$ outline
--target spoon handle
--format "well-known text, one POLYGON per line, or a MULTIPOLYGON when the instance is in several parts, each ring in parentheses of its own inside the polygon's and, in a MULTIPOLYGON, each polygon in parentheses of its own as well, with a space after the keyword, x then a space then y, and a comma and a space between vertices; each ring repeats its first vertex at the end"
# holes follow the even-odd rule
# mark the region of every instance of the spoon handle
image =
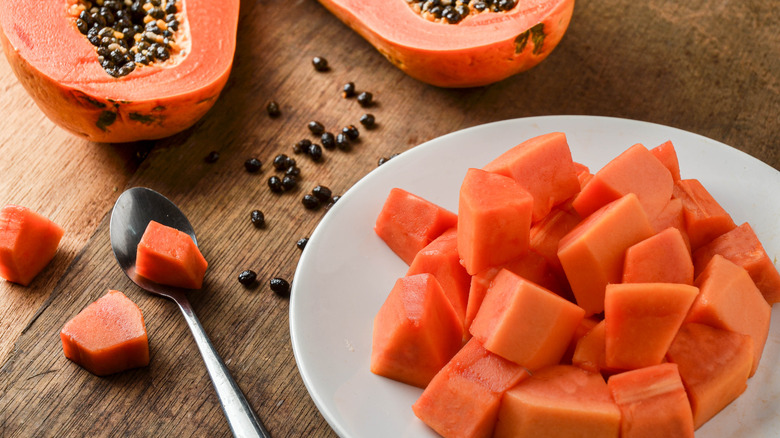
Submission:
POLYGON ((202 356, 229 425, 234 436, 243 438, 258 437, 270 438, 271 436, 257 417, 206 334, 204 329, 184 294, 177 294, 171 297, 178 305, 193 335, 202 356))

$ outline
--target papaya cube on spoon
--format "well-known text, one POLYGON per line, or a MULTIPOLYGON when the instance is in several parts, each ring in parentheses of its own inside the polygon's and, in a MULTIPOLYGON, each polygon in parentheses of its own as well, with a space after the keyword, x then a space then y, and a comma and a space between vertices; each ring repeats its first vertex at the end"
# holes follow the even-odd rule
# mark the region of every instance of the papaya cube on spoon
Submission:
POLYGON ((460 188, 459 197, 457 229, 457 241, 459 255, 469 274, 474 275, 488 268, 503 264, 521 256, 529 250, 530 232, 533 204, 533 197, 514 180, 506 176, 474 168, 469 168, 460 188))
POLYGON ((503 268, 496 276, 484 299, 470 328, 471 334, 492 352, 527 368, 532 372, 545 366, 557 364, 564 355, 577 328, 584 315, 584 310, 567 300, 503 268))
POLYGON ((607 382, 608 387, 621 412, 621 438, 640 438, 659 437, 694 438, 694 423, 690 404, 676 364, 672 363, 661 364, 612 375, 607 382))
POLYGON ((62 228, 47 218, 25 207, 13 205, 5 205, 0 212, 0 276, 9 281, 27 286, 34 278, 54 257, 64 232, 62 228))
POLYGON ((723 409, 745 391, 753 360, 753 341, 749 336, 696 323, 686 323, 681 328, 667 354, 667 360, 678 365, 679 372, 691 404, 695 428, 699 427, 723 409))
POLYGON ((494 438, 533 437, 567 438, 571 437, 618 438, 619 434, 621 414, 611 395, 604 379, 600 374, 591 372, 569 365, 554 365, 540 370, 507 391, 503 397, 494 434, 494 438))
POLYGON ((136 304, 119 291, 110 290, 107 294, 89 305, 64 325, 60 333, 64 353, 66 357, 96 375, 103 376, 134 368, 149 365, 149 351, 147 334, 142 313, 136 304))
POLYGON ((174 228, 152 221, 148 225, 137 247, 136 270, 137 274, 157 283, 177 287, 191 289, 200 289, 208 264, 195 243, 189 235, 174 228))
POLYGON ((393 188, 386 199, 375 225, 375 232, 407 265, 411 264, 416 254, 445 231, 457 225, 457 215, 425 199, 399 188, 393 188))

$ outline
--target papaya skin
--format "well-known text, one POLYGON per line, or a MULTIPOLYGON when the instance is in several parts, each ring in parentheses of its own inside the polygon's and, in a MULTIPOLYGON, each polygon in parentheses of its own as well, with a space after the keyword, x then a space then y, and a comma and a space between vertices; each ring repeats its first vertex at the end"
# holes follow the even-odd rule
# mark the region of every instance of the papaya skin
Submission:
POLYGON ((534 67, 548 56, 561 40, 570 22, 575 0, 520 0, 509 12, 470 14, 457 24, 436 23, 426 20, 414 12, 405 1, 363 0, 319 0, 327 9, 371 44, 394 65, 415 79, 439 87, 462 88, 488 85, 534 67))
POLYGON ((210 4, 215 0, 185 0, 185 9, 188 31, 185 35, 187 50, 176 63, 140 67, 127 76, 120 78, 111 77, 99 65, 94 47, 76 28, 72 17, 68 15, 67 6, 72 0, 56 0, 49 2, 35 2, 36 14, 28 14, 29 2, 8 2, 0 13, 0 42, 15 75, 45 115, 56 124, 78 136, 94 142, 118 143, 165 138, 189 128, 202 118, 215 103, 226 83, 232 67, 238 21, 239 0, 220 0, 220 14, 209 15, 210 4))

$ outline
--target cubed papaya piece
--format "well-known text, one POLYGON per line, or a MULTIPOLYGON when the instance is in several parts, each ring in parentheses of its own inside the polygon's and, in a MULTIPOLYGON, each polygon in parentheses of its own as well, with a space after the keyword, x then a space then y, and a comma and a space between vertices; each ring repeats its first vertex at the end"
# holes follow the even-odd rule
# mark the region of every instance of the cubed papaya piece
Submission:
POLYGON ((623 370, 608 367, 606 363, 606 325, 605 320, 602 320, 583 336, 579 340, 576 345, 572 359, 572 365, 576 366, 588 371, 605 375, 611 375, 623 371, 623 370))
POLYGON ((611 368, 630 370, 660 364, 689 310, 699 291, 697 287, 684 284, 662 283, 625 283, 608 285, 606 289, 604 318, 606 325, 606 365, 611 368))
POLYGON ((772 260, 768 255, 750 224, 746 222, 738 227, 720 236, 694 252, 693 257, 695 272, 697 276, 703 270, 715 254, 719 254, 738 265, 745 268, 764 297, 770 305, 780 302, 780 274, 772 260))
POLYGON ((576 170, 565 134, 561 132, 554 132, 532 138, 510 149, 483 167, 483 170, 500 174, 514 179, 533 196, 533 208, 532 221, 538 221, 548 214, 552 207, 565 201, 579 192, 580 186, 576 170))
POLYGON ((580 190, 592 179, 593 175, 590 171, 588 167, 583 164, 574 161, 575 169, 580 185, 580 190))
POLYGON ((621 438, 656 438, 661 437, 694 438, 694 424, 691 408, 676 363, 664 363, 659 365, 652 366, 613 375, 607 381, 608 387, 621 412, 621 438))
POLYGON ((692 285, 694 278, 694 268, 689 250, 681 232, 676 228, 670 227, 630 247, 626 251, 622 282, 627 283, 679 283, 692 285))
POLYGON ((668 361, 677 364, 679 372, 690 401, 695 428, 698 428, 728 405, 746 390, 754 355, 753 350, 753 342, 750 336, 695 323, 685 323, 680 329, 667 354, 668 361))
POLYGON ((636 194, 648 217, 653 218, 660 213, 672 195, 673 180, 670 172, 646 147, 640 144, 635 144, 603 166, 592 178, 575 198, 572 205, 581 217, 585 218, 605 205, 630 193, 636 194))
POLYGON ((552 268, 561 276, 565 275, 558 256, 559 241, 583 220, 576 211, 568 205, 553 208, 549 214, 541 220, 533 224, 530 231, 530 248, 544 257, 552 268))
POLYGON ((485 349, 480 342, 472 337, 432 380, 412 407, 414 414, 426 424, 444 437, 485 438, 492 437, 502 397, 507 390, 530 375, 526 369, 485 349))
POLYGON ((671 140, 669 140, 649 150, 650 151, 670 172, 674 181, 678 181, 681 179, 680 166, 676 150, 671 140))
POLYGON ((559 362, 566 350, 574 333, 585 313, 583 309, 559 296, 503 268, 495 277, 470 328, 471 334, 483 344, 488 350, 525 367, 533 371, 559 362))
POLYGON ((716 254, 710 261, 704 270, 696 279, 696 284, 700 290, 699 296, 694 301, 685 322, 695 322, 748 335, 752 338, 754 355, 750 372, 751 377, 757 369, 768 336, 771 316, 771 307, 763 297, 746 270, 720 255, 716 254))
POLYGON ((558 256, 573 291, 577 304, 585 310, 587 315, 599 313, 604 310, 604 292, 607 284, 620 282, 622 276, 624 257, 627 248, 653 235, 654 231, 637 196, 631 193, 606 205, 585 219, 560 240, 558 252, 558 256))
POLYGON ((140 308, 120 291, 110 290, 107 294, 90 304, 64 325, 60 333, 64 354, 69 359, 96 375, 103 376, 148 365, 150 360, 148 338, 143 316, 140 308))
POLYGON ((571 292, 559 280, 542 256, 533 251, 529 252, 517 259, 500 266, 488 269, 472 276, 468 293, 468 303, 466 311, 466 329, 468 330, 476 315, 493 280, 502 269, 506 269, 524 278, 568 299, 571 292))
POLYGON ((462 344, 462 323, 435 277, 427 273, 399 278, 374 319, 371 360, 370 368, 373 373, 408 384, 424 388, 434 376, 458 351, 462 344))
POLYGON ((698 180, 694 179, 685 179, 676 182, 673 191, 674 197, 681 200, 687 233, 691 247, 694 251, 703 245, 708 243, 717 237, 735 228, 736 225, 731 217, 698 180))
POLYGON ((55 255, 64 232, 61 227, 49 219, 25 207, 13 205, 5 205, 0 212, 0 277, 12 282, 27 286, 49 263, 55 255))
POLYGON ((197 289, 201 288, 204 277, 208 264, 193 240, 188 234, 155 221, 150 221, 137 247, 136 266, 136 274, 158 283, 171 286, 190 289, 197 289))
POLYGON ((446 231, 417 253, 406 274, 408 276, 423 273, 433 274, 441 285, 443 290, 459 317, 462 324, 465 319, 471 281, 471 277, 460 263, 457 247, 457 233, 455 227, 446 231))
POLYGON ((585 336, 597 325, 602 321, 593 316, 588 317, 584 317, 577 326, 568 347, 561 360, 560 364, 573 364, 573 358, 577 346, 581 339, 585 336))
POLYGON ((691 247, 689 237, 688 238, 684 214, 681 200, 673 197, 660 213, 650 221, 657 233, 671 227, 677 228, 680 232, 686 244, 689 254, 691 251, 691 247))
POLYGON ((529 250, 529 237, 533 204, 533 197, 513 179, 502 175, 472 168, 468 170, 460 188, 457 229, 459 255, 469 274, 474 275, 488 268, 498 266, 523 255, 529 250))
POLYGON ((566 438, 578 436, 596 438, 618 438, 620 427, 620 411, 613 400, 606 383, 600 374, 592 373, 570 365, 555 365, 541 369, 506 392, 502 401, 494 434, 495 438, 512 437, 555 437, 566 438))
POLYGON ((375 225, 375 232, 407 265, 411 264, 417 252, 421 250, 442 233, 458 224, 456 214, 401 188, 393 188, 386 199, 375 225))

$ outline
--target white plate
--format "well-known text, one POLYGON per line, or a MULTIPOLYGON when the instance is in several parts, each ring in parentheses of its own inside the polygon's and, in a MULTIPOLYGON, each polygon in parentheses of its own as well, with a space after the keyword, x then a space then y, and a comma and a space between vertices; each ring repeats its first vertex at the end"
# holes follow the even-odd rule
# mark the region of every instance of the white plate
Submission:
MULTIPOLYGON (((481 167, 506 150, 533 136, 562 130, 567 136, 574 160, 587 165, 594 172, 622 151, 637 142, 651 148, 671 139, 678 153, 683 178, 698 178, 739 224, 749 220, 773 261, 780 257, 780 195, 780 172, 736 149, 710 139, 677 129, 649 123, 621 119, 584 116, 551 116, 510 120, 470 128, 435 139, 412 149, 382 165, 354 185, 323 218, 303 252, 294 278, 290 309, 291 340, 299 371, 314 402, 335 432, 342 437, 435 437, 435 433, 415 417, 410 408, 422 390, 371 374, 369 367, 373 319, 397 278, 405 274, 407 267, 374 233, 373 226, 388 193, 394 187, 400 187, 456 212, 459 187, 468 167, 481 167)), ((780 417, 777 412, 780 395, 780 379, 773 377, 775 366, 780 360, 780 331, 775 308, 769 337, 758 372, 750 381, 746 392, 697 432, 697 437, 759 437, 780 436, 780 417)))

